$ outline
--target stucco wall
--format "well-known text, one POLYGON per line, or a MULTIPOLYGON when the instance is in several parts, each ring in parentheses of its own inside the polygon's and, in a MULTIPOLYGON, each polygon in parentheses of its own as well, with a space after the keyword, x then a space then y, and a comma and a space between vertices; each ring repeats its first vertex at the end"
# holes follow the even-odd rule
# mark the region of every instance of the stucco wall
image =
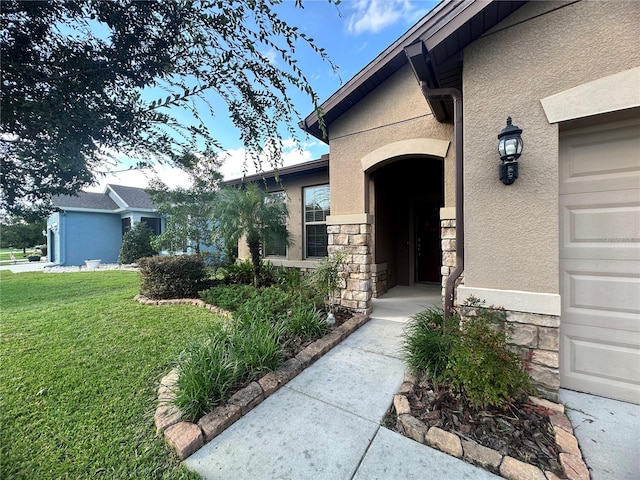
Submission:
POLYGON ((94 213, 68 212, 60 214, 59 230, 60 236, 60 254, 56 260, 65 265, 84 265, 84 259, 101 259, 103 263, 116 263, 122 242, 122 231, 120 215, 94 213))
POLYGON ((465 286, 558 294, 558 124, 549 124, 539 100, 561 91, 640 65, 640 45, 637 22, 640 17, 640 2, 608 2, 584 1, 569 5, 557 2, 532 2, 524 6, 464 51, 464 137, 465 159, 465 286), (504 126, 507 115, 523 130, 524 149, 520 164, 520 176, 512 186, 505 186, 498 179, 497 135, 504 126))
MULTIPOLYGON (((266 257, 269 261, 276 265, 295 266, 302 266, 305 260, 304 255, 304 238, 303 234, 304 226, 304 207, 303 188, 308 187, 329 184, 328 173, 300 173, 300 174, 288 176, 281 179, 281 185, 277 185, 272 182, 268 183, 267 187, 270 192, 276 192, 284 189, 287 193, 287 197, 289 215, 287 221, 287 230, 289 233, 292 244, 287 248, 287 253, 286 258, 278 257, 266 257)), ((238 246, 238 258, 249 258, 250 254, 245 240, 241 239, 238 246)), ((311 259, 309 268, 315 267, 315 261, 311 259)))
MULTIPOLYGON (((439 123, 433 118, 428 105, 408 64, 328 127, 331 149, 331 216, 368 213, 365 204, 365 178, 361 161, 366 155, 389 144, 404 140, 429 138, 453 142, 453 126, 439 123)), ((445 159, 445 201, 448 206, 453 206, 455 202, 454 178, 454 149, 452 144, 445 159)))

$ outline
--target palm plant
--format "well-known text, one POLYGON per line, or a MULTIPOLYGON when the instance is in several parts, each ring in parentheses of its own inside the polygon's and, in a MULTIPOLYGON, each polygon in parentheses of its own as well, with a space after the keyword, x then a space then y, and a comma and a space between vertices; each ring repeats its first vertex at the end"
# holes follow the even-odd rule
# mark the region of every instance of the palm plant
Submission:
POLYGON ((216 232, 227 245, 237 244, 240 239, 244 237, 250 252, 253 269, 255 287, 259 287, 260 269, 263 240, 269 236, 277 235, 284 239, 288 246, 290 241, 286 227, 286 220, 288 216, 286 201, 277 196, 270 196, 256 184, 249 184, 242 188, 224 188, 220 190, 214 210, 214 218, 217 223, 216 232))

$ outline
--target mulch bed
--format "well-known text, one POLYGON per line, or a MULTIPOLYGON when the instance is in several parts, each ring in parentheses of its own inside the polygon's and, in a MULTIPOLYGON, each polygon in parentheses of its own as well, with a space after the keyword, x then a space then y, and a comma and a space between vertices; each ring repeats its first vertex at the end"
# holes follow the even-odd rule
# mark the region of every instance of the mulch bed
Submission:
MULTIPOLYGON (((563 478, 564 473, 559 461, 559 450, 556 444, 554 431, 549 418, 549 413, 545 408, 536 406, 524 401, 516 401, 503 409, 497 408, 475 409, 470 406, 467 401, 446 385, 436 385, 429 379, 422 379, 407 396, 410 404, 412 415, 420 420, 428 427, 436 426, 444 430, 455 433, 463 439, 472 440, 484 446, 537 467, 544 471, 551 471, 563 478)), ((385 427, 397 431, 394 410, 385 419, 385 427)))

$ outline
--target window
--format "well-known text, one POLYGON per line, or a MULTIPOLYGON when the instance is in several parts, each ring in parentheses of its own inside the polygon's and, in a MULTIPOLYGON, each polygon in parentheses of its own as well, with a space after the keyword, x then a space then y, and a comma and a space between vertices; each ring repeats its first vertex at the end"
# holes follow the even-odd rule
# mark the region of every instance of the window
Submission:
MULTIPOLYGON (((275 256, 286 257, 286 217, 282 219, 281 230, 276 232, 270 232, 263 241, 263 250, 265 256, 275 256)), ((269 193, 266 198, 267 202, 271 201, 276 202, 286 202, 287 197, 285 192, 281 191, 279 192, 269 193)))
POLYGON ((324 186, 308 187, 304 189, 304 197, 305 213, 304 212, 305 232, 306 258, 315 257, 323 257, 327 256, 327 238, 326 218, 330 213, 330 189, 329 185, 322 185, 324 186))
POLYGON ((129 217, 125 218, 122 218, 121 223, 122 221, 122 234, 124 237, 124 234, 131 230, 131 218, 129 217))
POLYGON ((148 217, 141 217, 141 221, 145 223, 149 226, 152 231, 154 235, 159 235, 161 232, 161 220, 160 218, 148 217))

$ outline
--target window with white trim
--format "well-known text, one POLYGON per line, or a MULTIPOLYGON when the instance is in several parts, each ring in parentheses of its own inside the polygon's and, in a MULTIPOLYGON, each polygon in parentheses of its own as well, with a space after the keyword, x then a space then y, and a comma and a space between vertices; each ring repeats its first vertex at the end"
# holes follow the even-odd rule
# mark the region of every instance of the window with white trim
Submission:
MULTIPOLYGON (((263 240, 263 250, 265 256, 269 256, 286 257, 286 251, 287 247, 286 242, 286 217, 282 219, 282 231, 270 232, 263 240)), ((283 190, 278 192, 273 192, 268 194, 265 201, 287 202, 287 198, 286 194, 283 190)))
POLYGON ((304 220, 305 242, 305 258, 314 258, 327 256, 327 242, 328 238, 327 233, 326 219, 330 212, 330 189, 329 185, 322 185, 320 186, 308 187, 304 188, 304 220))

